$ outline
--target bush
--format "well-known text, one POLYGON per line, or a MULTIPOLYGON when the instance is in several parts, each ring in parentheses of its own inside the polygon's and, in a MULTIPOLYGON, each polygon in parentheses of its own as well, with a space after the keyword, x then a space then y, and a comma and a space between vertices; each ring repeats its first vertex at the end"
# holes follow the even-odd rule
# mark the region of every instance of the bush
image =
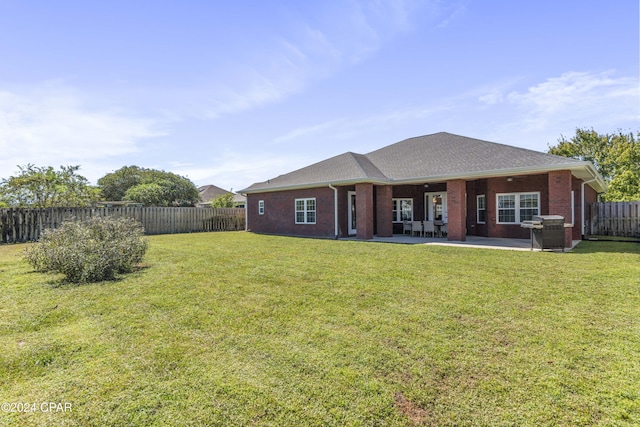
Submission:
POLYGON ((140 223, 130 218, 119 218, 95 217, 83 222, 77 221, 66 221, 59 229, 45 231, 39 241, 27 249, 25 257, 36 271, 63 273, 69 282, 91 282, 114 279, 116 274, 131 272, 136 265, 141 262, 148 244, 143 235, 144 229, 140 223))

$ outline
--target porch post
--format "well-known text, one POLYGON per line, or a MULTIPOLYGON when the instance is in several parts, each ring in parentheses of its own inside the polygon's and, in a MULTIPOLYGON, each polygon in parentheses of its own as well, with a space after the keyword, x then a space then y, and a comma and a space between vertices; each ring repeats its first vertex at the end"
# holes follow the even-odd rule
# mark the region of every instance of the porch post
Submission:
MULTIPOLYGON (((571 202, 572 176, 570 171, 566 170, 554 171, 548 173, 549 209, 549 215, 559 215, 564 217, 564 223, 570 223, 572 210, 571 202)), ((569 249, 572 245, 572 228, 569 227, 564 229, 565 239, 564 247, 569 249)))
POLYGON ((357 215, 356 224, 356 238, 361 239, 368 240, 373 238, 374 221, 373 202, 373 184, 369 183, 355 184, 356 196, 356 211, 357 215))
POLYGON ((451 180, 446 182, 447 188, 447 200, 448 222, 448 240, 461 241, 466 241, 466 181, 461 179, 451 180))
POLYGON ((393 186, 377 186, 375 187, 377 199, 376 197, 377 227, 377 235, 381 237, 392 237, 393 233, 392 202, 392 192, 393 186))

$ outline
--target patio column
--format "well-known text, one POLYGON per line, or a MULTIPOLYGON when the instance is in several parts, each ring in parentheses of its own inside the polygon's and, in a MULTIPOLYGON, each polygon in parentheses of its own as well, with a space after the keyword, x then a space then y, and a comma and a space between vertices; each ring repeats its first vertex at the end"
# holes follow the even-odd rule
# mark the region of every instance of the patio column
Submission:
POLYGON ((381 237, 392 237, 393 233, 392 202, 392 194, 393 186, 376 186, 376 199, 377 207, 376 205, 377 221, 377 235, 381 237))
MULTIPOLYGON (((561 171, 553 171, 548 173, 549 207, 549 215, 559 215, 564 217, 564 223, 571 223, 571 201, 572 179, 571 171, 566 170, 561 171)), ((570 248, 572 245, 572 228, 569 227, 565 229, 565 248, 570 248)))
POLYGON ((466 181, 461 179, 451 180, 446 182, 447 188, 447 200, 448 222, 448 240, 461 241, 466 241, 466 181))
POLYGON ((356 238, 361 239, 368 240, 373 238, 374 221, 373 200, 373 184, 369 183, 355 184, 356 196, 356 210, 357 214, 356 225, 356 238))

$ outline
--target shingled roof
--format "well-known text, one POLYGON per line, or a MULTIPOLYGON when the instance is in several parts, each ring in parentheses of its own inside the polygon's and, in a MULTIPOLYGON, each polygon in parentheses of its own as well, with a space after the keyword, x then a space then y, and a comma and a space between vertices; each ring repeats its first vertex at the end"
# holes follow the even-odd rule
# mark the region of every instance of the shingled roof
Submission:
POLYGON ((553 170, 571 170, 576 177, 586 180, 596 178, 594 189, 603 191, 604 182, 591 163, 502 144, 441 132, 434 134, 407 139, 364 155, 348 152, 266 181, 254 184, 240 192, 249 193, 300 188, 310 188, 330 185, 343 185, 367 182, 378 184, 412 184, 443 181, 451 179, 476 179, 489 177, 537 173, 541 173, 553 170))

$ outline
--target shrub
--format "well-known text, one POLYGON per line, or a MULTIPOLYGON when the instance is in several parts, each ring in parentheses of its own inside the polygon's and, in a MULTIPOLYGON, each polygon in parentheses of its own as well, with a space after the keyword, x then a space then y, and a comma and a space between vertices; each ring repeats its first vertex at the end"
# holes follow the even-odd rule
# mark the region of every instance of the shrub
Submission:
POLYGON ((46 230, 39 241, 26 250, 26 259, 36 271, 63 273, 69 282, 91 282, 114 279, 116 274, 131 272, 136 265, 141 262, 148 244, 143 235, 144 229, 140 223, 130 218, 93 217, 83 222, 77 221, 67 221, 57 229, 46 230))

